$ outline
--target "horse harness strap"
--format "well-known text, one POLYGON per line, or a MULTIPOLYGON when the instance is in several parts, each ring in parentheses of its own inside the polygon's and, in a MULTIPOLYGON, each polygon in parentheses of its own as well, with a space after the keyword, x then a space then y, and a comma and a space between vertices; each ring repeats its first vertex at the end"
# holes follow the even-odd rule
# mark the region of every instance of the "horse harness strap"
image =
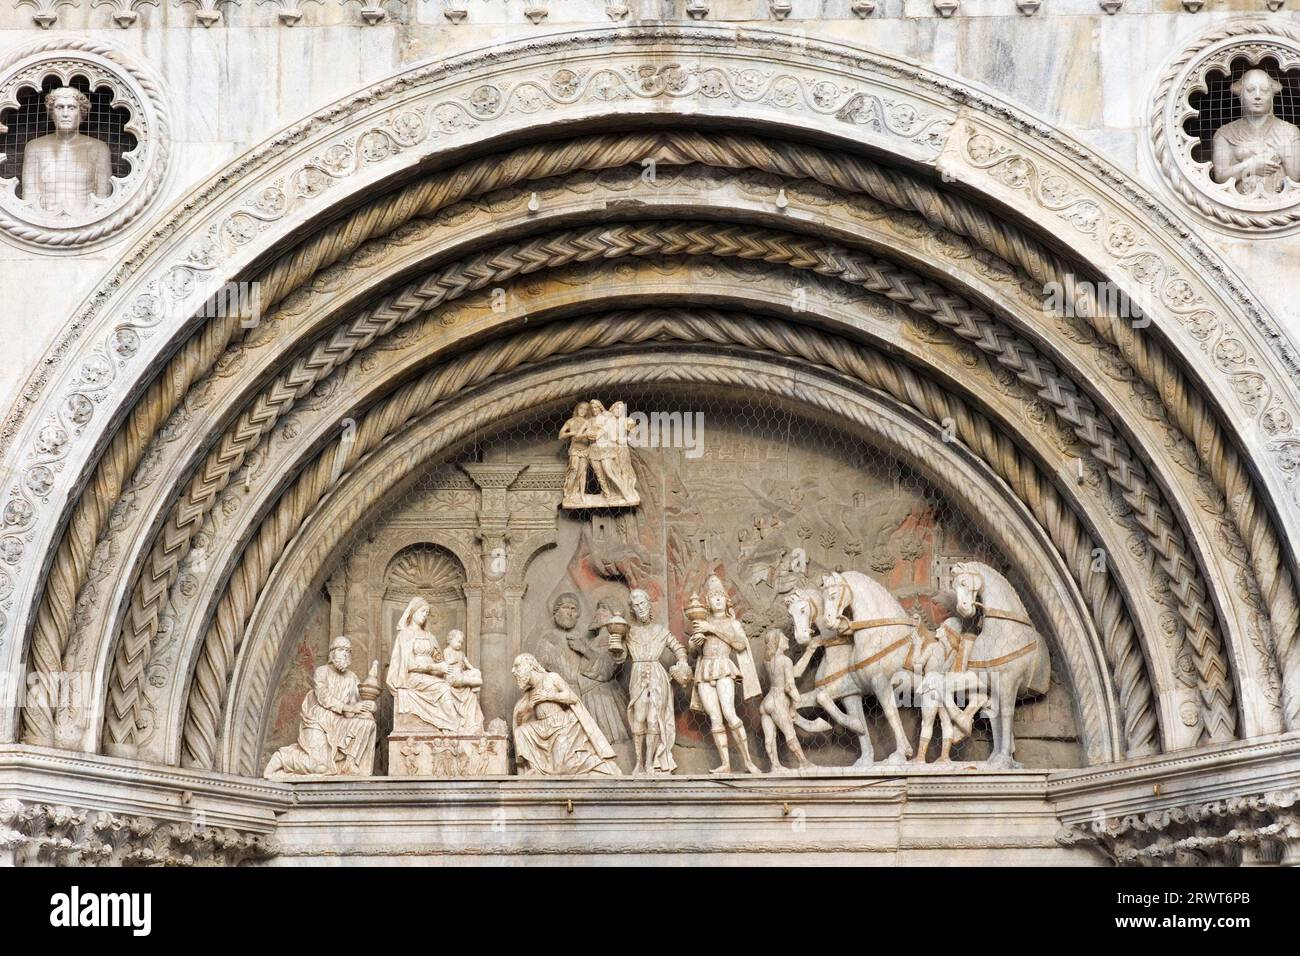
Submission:
POLYGON ((966 666, 967 670, 987 669, 997 667, 1030 653, 1036 647, 1036 643, 1030 643, 1012 652, 994 659, 978 660, 969 661, 966 666))
POLYGON ((889 626, 901 625, 912 626, 914 622, 910 619, 904 618, 896 618, 892 619, 873 619, 849 622, 848 630, 855 633, 859 631, 889 626))
MULTIPOLYGON (((814 684, 814 688, 824 687, 853 672, 870 666, 911 641, 912 635, 907 635, 872 656, 826 676, 814 684)), ((995 668, 1026 655, 1035 649, 1037 642, 1032 642, 1014 651, 996 658, 966 661, 960 670, 978 670, 995 668)), ((911 619, 876 619, 850 622, 849 627, 850 632, 895 625, 914 625, 911 619)), ((1010 621, 1032 628, 1032 623, 1022 616, 1004 610, 985 608, 983 617, 1010 621)), ((910 668, 914 648, 910 648, 903 667, 910 668)), ((961 642, 964 646, 973 639, 973 635, 961 634, 961 642)), ((958 652, 958 665, 962 664, 960 659, 966 647, 954 647, 958 652)))
MULTIPOLYGON (((1036 642, 1032 642, 1016 650, 993 659, 973 660, 967 662, 965 669, 971 670, 995 668, 1028 654, 1037 646, 1036 642)), ((985 607, 983 612, 985 619, 994 619, 1005 620, 1032 628, 1032 623, 1024 616, 1005 610, 985 607)))
POLYGON ((983 613, 985 618, 1005 620, 1021 624, 1028 627, 1033 627, 1032 623, 1026 618, 1013 612, 992 608, 985 607, 983 613))
POLYGON ((842 677, 873 664, 907 644, 911 641, 911 635, 907 635, 872 656, 826 676, 814 684, 814 688, 820 688, 836 681, 842 677))

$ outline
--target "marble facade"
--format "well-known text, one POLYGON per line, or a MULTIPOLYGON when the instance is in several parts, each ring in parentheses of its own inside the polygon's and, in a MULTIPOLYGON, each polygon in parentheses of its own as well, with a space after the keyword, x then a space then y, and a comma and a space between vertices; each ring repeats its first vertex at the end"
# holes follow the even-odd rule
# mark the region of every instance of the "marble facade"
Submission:
POLYGON ((1300 720, 1300 314, 1295 313, 1300 26, 1288 11, 1195 12, 1186 5, 889 0, 878 3, 426 4, 27 3, 0 10, 0 273, 6 296, 0 369, 0 862, 302 864, 314 862, 816 860, 1160 864, 1300 862, 1294 776, 1300 720), (411 821, 434 798, 444 816, 411 821))

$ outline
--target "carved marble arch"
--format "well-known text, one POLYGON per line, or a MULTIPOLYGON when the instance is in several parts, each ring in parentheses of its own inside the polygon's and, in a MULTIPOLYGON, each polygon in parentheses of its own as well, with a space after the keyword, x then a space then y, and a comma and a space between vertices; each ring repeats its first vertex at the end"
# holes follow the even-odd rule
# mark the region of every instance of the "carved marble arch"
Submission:
MULTIPOLYGON (((494 432, 525 433, 519 424, 564 411, 578 396, 618 388, 665 396, 681 393, 683 407, 724 407, 788 409, 796 421, 809 421, 881 450, 924 476, 1015 569, 1036 618, 1054 643, 1072 695, 1083 762, 1107 762, 1123 751, 1117 701, 1101 642, 1081 594, 1023 503, 961 444, 943 441, 940 430, 886 397, 840 375, 758 353, 670 345, 647 354, 619 349, 588 352, 566 360, 541 363, 519 374, 502 376, 436 407, 350 470, 314 511, 269 580, 234 667, 218 769, 240 774, 255 773, 263 749, 265 722, 303 617, 302 598, 311 593, 347 541, 366 532, 374 515, 390 512, 394 501, 409 497, 410 473, 424 471, 470 444, 477 448, 490 444, 494 432)), ((485 666, 485 710, 491 693, 485 666)), ((508 442, 504 461, 519 443, 508 442)), ((480 651, 490 661, 491 647, 480 651)))
MULTIPOLYGON (((1269 669, 1295 680, 1294 587, 1282 568, 1294 550, 1281 520, 1295 518, 1292 361, 1268 335, 1271 321, 1206 251, 1182 243, 1177 217, 1066 139, 1002 104, 888 58, 754 32, 692 28, 667 39, 630 30, 571 34, 492 51, 490 70, 470 57, 413 72, 309 121, 242 161, 242 178, 211 183, 180 213, 159 223, 158 246, 141 246, 82 315, 4 429, 17 483, 6 491, 3 594, 9 629, 25 637, 0 644, 0 661, 14 674, 30 634, 34 667, 57 671, 68 657, 94 671, 100 695, 90 719, 60 729, 59 744, 99 750, 101 719, 123 696, 109 689, 111 668, 121 665, 118 691, 145 683, 136 647, 119 650, 116 618, 102 635, 77 601, 97 588, 107 607, 131 603, 134 575, 118 570, 102 584, 94 552, 109 518, 93 501, 115 501, 145 452, 118 423, 152 422, 149 369, 200 326, 162 318, 193 314, 224 282, 263 277, 267 303, 292 319, 237 333, 238 321, 212 324, 184 347, 200 368, 177 415, 205 415, 214 400, 232 417, 254 397, 255 367, 270 376, 303 344, 365 303, 342 298, 340 258, 371 236, 420 237, 406 194, 385 191, 419 170, 454 179, 442 196, 479 202, 493 152, 548 132, 590 133, 613 114, 645 120, 689 112, 718 131, 739 119, 783 148, 756 152, 751 141, 717 135, 686 157, 673 142, 659 156, 661 168, 691 163, 759 169, 787 180, 677 198, 679 220, 686 203, 715 202, 734 223, 852 240, 943 282, 925 294, 938 302, 951 290, 982 304, 1072 375, 1152 468, 1151 490, 1167 501, 1160 522, 1179 527, 1225 645, 1218 658, 1204 657, 1202 677, 1233 689, 1244 710, 1232 733, 1254 735, 1296 725, 1293 706, 1278 714, 1269 669), (1108 329, 1139 378, 1184 386, 1129 393, 1085 373, 1089 349, 1111 362, 1106 344, 1036 320, 1024 274, 1042 281, 1049 266, 1114 280, 1151 316, 1153 328, 1135 341, 1118 327, 1108 329), (1209 452, 1212 484, 1237 508, 1234 531, 1261 570, 1263 597, 1237 593, 1230 546, 1217 547, 1222 522, 1199 504, 1197 448, 1230 450, 1235 466, 1209 452), (890 229, 846 228, 798 178, 888 197, 890 229), (364 197, 376 198, 351 224, 286 256, 299 273, 263 267, 271 252, 364 197), (935 246, 955 241, 1022 255, 1009 274, 994 260, 936 266, 935 246), (1158 407, 1162 398, 1188 441, 1170 452, 1156 424, 1130 412, 1158 407), (1046 235, 1069 253, 1045 258, 1038 252, 1046 235), (916 224, 929 216, 948 230, 932 237, 916 224), (796 141, 834 144, 839 155, 791 145, 796 141), (877 160, 874 178, 843 156, 877 160), (740 58, 771 63, 767 74, 743 69, 740 58), (312 289, 336 300, 313 312, 312 289), (701 68, 664 61, 665 44, 683 63, 710 62, 701 68), (232 334, 249 347, 221 356, 232 334), (1242 455, 1259 464, 1257 474, 1244 474, 1242 455), (478 167, 447 164, 485 154, 478 167), (289 340, 277 336, 310 312, 289 340), (1271 614, 1262 629, 1252 599, 1271 614), (963 199, 934 173, 959 183, 963 199)), ((587 149, 631 149, 614 162, 565 143, 535 167, 509 166, 520 194, 516 215, 540 232, 567 200, 537 177, 609 165, 638 167, 646 152, 621 136, 587 149)), ((1122 590, 1147 644, 1158 644, 1162 621, 1142 604, 1162 595, 1160 585, 1125 567, 1122 590)), ((292 479, 273 446, 290 430, 286 420, 249 461, 271 501, 292 479)), ((196 645, 208 631, 229 626, 226 597, 207 591, 176 637, 196 645)), ((832 263, 812 257, 782 296, 756 295, 766 312, 803 312, 793 291, 832 263)), ((519 320, 516 314, 448 331, 448 344, 487 340, 519 320)), ((322 379, 293 415, 347 394, 346 374, 322 379)), ((181 487, 143 488, 139 515, 166 515, 181 487)), ((1161 697, 1163 749, 1194 743, 1169 734, 1186 700, 1161 697)), ((154 609, 183 583, 171 571, 146 583, 154 609)), ((260 546, 264 526, 248 525, 231 540, 260 546)), ((966 387, 960 393, 983 407, 997 386, 966 387)), ((173 714, 191 689, 183 678, 168 686, 173 714)), ((153 540, 145 537, 137 553, 113 559, 138 570, 153 540)), ((48 743, 56 732, 51 719, 26 738, 48 743)), ((582 295, 554 304, 555 316, 579 310, 582 295)), ((357 357, 356 370, 385 353, 382 344, 357 357)), ((16 735, 15 713, 6 711, 0 737, 16 735)), ((1124 536, 1110 528, 1110 551, 1125 551, 1124 536)), ((454 229, 463 210, 440 216, 438 225, 454 229)), ((364 268, 372 246, 348 264, 364 268)))
MULTIPOLYGON (((313 314, 313 301, 329 312, 339 310, 339 291, 342 287, 360 294, 367 284, 358 277, 369 273, 370 281, 380 282, 396 268, 403 268, 430 237, 426 231, 414 230, 406 233, 392 244, 386 257, 380 249, 362 251, 345 281, 337 271, 310 295, 299 298, 292 311, 295 318, 313 314)), ((584 280, 571 281, 567 292, 564 283, 544 301, 527 292, 527 279, 518 294, 512 290, 508 297, 511 303, 504 314, 490 304, 447 310, 426 325, 431 330, 465 328, 456 335, 474 335, 476 318, 490 316, 493 321, 516 321, 523 312, 537 319, 563 313, 582 301, 584 280)), ((843 300, 845 293, 817 287, 797 278, 789 282, 778 278, 767 291, 762 290, 761 276, 743 276, 744 302, 784 312, 810 312, 815 304, 820 313, 826 311, 823 301, 843 300), (791 299, 791 288, 802 287, 807 295, 802 305, 795 309, 791 299)), ((964 268, 972 272, 967 281, 979 287, 981 297, 1007 303, 1007 312, 1032 310, 1032 306, 1016 301, 1026 297, 1007 267, 992 260, 978 262, 972 259, 964 268)), ((355 391, 345 391, 335 388, 329 393, 342 396, 344 401, 358 400, 370 388, 383 388, 386 374, 408 374, 382 369, 379 375, 367 374, 365 379, 373 385, 363 385, 357 377, 388 355, 409 347, 409 343, 431 342, 430 336, 414 329, 398 332, 377 347, 378 353, 365 358, 344 378, 355 391)), ((906 259, 932 259, 949 240, 939 236, 921 242, 916 223, 900 219, 896 222, 867 210, 862 217, 870 222, 872 217, 895 228, 892 232, 879 225, 880 235, 874 241, 882 247, 904 243, 910 236, 915 248, 908 248, 906 259)), ((719 278, 703 276, 693 284, 678 285, 675 290, 664 289, 665 302, 679 300, 681 296, 713 287, 709 294, 719 297, 733 296, 736 283, 730 275, 719 278)), ((526 196, 521 195, 503 203, 493 203, 485 218, 502 226, 512 226, 510 202, 519 216, 525 216, 526 196)), ((652 267, 647 278, 618 275, 615 283, 599 283, 602 288, 623 284, 643 295, 659 278, 652 267)), ((1162 705, 1170 709, 1164 722, 1166 726, 1177 728, 1187 726, 1178 712, 1186 702, 1179 700, 1172 691, 1162 705)), ((294 424, 307 442, 314 441, 330 427, 328 417, 308 429, 301 420, 294 424)), ((548 206, 554 206, 560 215, 571 214, 572 208, 559 201, 560 191, 557 186, 543 190, 548 206)), ((667 209, 673 198, 669 182, 663 187, 667 194, 648 197, 642 209, 652 212, 661 201, 667 209)), ((1149 635, 1160 635, 1162 624, 1155 614, 1149 614, 1142 630, 1149 635)), ((1132 545, 1122 536, 1109 542, 1111 553, 1122 557, 1132 545)), ((1157 637, 1148 640, 1153 659, 1160 662, 1166 653, 1157 637)), ((1170 658, 1153 666, 1156 672, 1162 675, 1175 673, 1175 664, 1170 658)), ((850 308, 839 321, 848 326, 861 324, 861 316, 852 316, 850 308)), ((834 232, 855 237, 870 231, 861 229, 854 231, 841 227, 834 232)), ((600 197, 600 191, 588 184, 580 190, 589 197, 600 197)), ((1076 466, 1068 458, 1055 467, 1071 472, 1076 466)), ((1025 419, 1023 424, 1015 427, 1035 429, 1040 426, 1032 419, 1025 419)), ((963 383, 965 369, 951 375, 953 382, 963 383)), ((1086 366, 1090 345, 1081 354, 1078 364, 1086 366)), ((895 337, 894 330, 881 330, 880 339, 895 337)), ((801 194, 796 187, 791 186, 788 194, 798 200, 801 194)), ((925 349, 918 349, 917 361, 926 362, 925 349)), ((827 196, 821 196, 820 209, 824 213, 827 207, 827 196)), ((799 212, 785 214, 788 220, 797 219, 799 212)), ((1157 425, 1153 435, 1163 435, 1162 426, 1157 425)), ((689 191, 682 193, 681 201, 697 192, 689 191)), ((617 191, 620 184, 614 183, 615 195, 628 195, 617 191)), ((612 305, 619 303, 618 295, 609 299, 612 305)), ((758 183, 755 188, 768 189, 766 185, 758 183)), ((258 513, 260 506, 252 506, 251 511, 258 513)), ((1138 606, 1153 603, 1137 601, 1138 606)), ((235 482, 246 487, 248 482, 235 482)), ((1175 738, 1168 742, 1177 745, 1175 738)))
MULTIPOLYGON (((707 342, 735 341, 805 355, 870 377, 869 381, 919 404, 922 413, 937 421, 947 415, 957 415, 960 439, 975 443, 982 454, 992 456, 1014 484, 1065 543, 1073 566, 1083 565, 1082 581, 1099 611, 1099 625, 1107 629, 1107 656, 1115 660, 1126 708, 1126 733, 1138 733, 1146 720, 1149 734, 1154 730, 1154 703, 1135 704, 1147 679, 1137 643, 1124 644, 1115 629, 1125 616, 1115 617, 1115 590, 1091 591, 1104 576, 1087 569, 1094 557, 1076 520, 1063 513, 1056 494, 1045 488, 1028 461, 1022 461, 1010 440, 962 412, 952 396, 973 378, 989 381, 985 401, 998 416, 1011 423, 1008 432, 1025 427, 1033 438, 1031 455, 1044 458, 1049 484, 1053 475, 1074 473, 1075 467, 1069 444, 1062 445, 1034 423, 1041 410, 1018 390, 997 382, 983 366, 972 367, 966 354, 931 328, 916 326, 883 299, 873 303, 852 302, 846 315, 875 316, 867 325, 879 329, 879 339, 901 343, 919 363, 928 365, 938 377, 932 386, 892 361, 840 340, 838 344, 809 329, 800 330, 769 319, 717 312, 701 314, 697 319, 679 319, 672 313, 639 319, 640 313, 600 315, 547 326, 519 341, 485 345, 485 354, 508 357, 506 368, 530 355, 565 354, 604 340, 601 333, 607 330, 608 342, 660 340, 664 335, 698 337, 707 342), (923 389, 915 398, 910 392, 923 389)), ((737 278, 708 265, 678 271, 648 264, 642 273, 619 276, 641 296, 653 295, 675 304, 692 295, 707 295, 736 284, 737 278)), ((359 396, 395 378, 410 379, 414 362, 420 362, 420 349, 414 345, 428 340, 431 329, 443 318, 433 318, 409 337, 406 350, 391 348, 369 364, 367 375, 350 379, 359 396)), ((1178 693, 1172 661, 1160 640, 1146 641, 1153 660, 1150 679, 1159 689, 1161 709, 1169 709, 1163 720, 1171 735, 1161 746, 1179 746, 1178 693)), ((317 421, 301 420, 293 444, 280 445, 279 456, 287 462, 317 447, 340 411, 326 407, 319 409, 317 421)), ((1121 577, 1136 577, 1141 588, 1145 568, 1128 558, 1130 528, 1103 521, 1097 526, 1100 539, 1115 556, 1115 568, 1121 577)), ((296 527, 289 516, 310 505, 325 488, 309 479, 282 496, 276 512, 262 527, 285 527, 288 534, 296 527)), ((413 412, 412 396, 422 395, 425 403, 438 396, 438 382, 464 383, 460 370, 434 368, 420 381, 387 401, 413 412)), ((1073 481, 1063 484, 1063 495, 1086 517, 1088 511, 1103 513, 1111 492, 1090 478, 1081 497, 1073 481)), ((261 500, 267 489, 253 484, 253 494, 221 529, 221 537, 237 545, 249 532, 239 528, 239 514, 261 514, 268 505, 261 500)), ((358 430, 357 454, 365 453, 384 435, 371 429, 367 419, 358 430)), ((1142 631, 1160 634, 1160 620, 1148 611, 1152 601, 1137 601, 1132 605, 1145 614, 1142 631)), ((768 277, 772 301, 787 300, 789 285, 780 274, 768 277)), ((511 566, 522 566, 529 556, 529 536, 517 536, 519 559, 511 559, 511 566)), ((191 719, 194 706, 209 699, 210 693, 190 690, 191 719)), ((848 323, 835 309, 825 308, 821 320, 848 323)), ((341 445, 323 451, 319 460, 329 466, 341 445)), ((465 357, 464 366, 490 369, 472 354, 465 357)), ((535 316, 546 316, 546 302, 530 301, 535 316)), ((175 703, 167 708, 172 717, 159 723, 176 727, 175 703)), ((469 304, 470 311, 491 309, 490 301, 469 304)), ((571 277, 572 284, 590 284, 590 274, 571 277)), ((379 420, 386 419, 386 404, 371 412, 379 420)), ((1130 752, 1143 749, 1139 738, 1129 743, 1130 752)), ((561 289, 570 284, 559 276, 551 284, 561 289)), ((228 559, 220 552, 210 556, 223 565, 228 559)), ((749 285, 751 298, 762 290, 749 285)), ((171 686, 183 690, 184 683, 176 680, 171 686)), ((262 584, 259 578, 252 589, 260 591, 262 584)))
MULTIPOLYGON (((138 220, 161 191, 167 175, 170 149, 170 120, 163 83, 150 71, 113 46, 96 41, 61 38, 22 45, 0 60, 0 119, 9 129, 0 138, 0 230, 15 240, 48 250, 83 248, 105 243, 138 220), (73 86, 89 96, 92 110, 80 129, 107 146, 112 158, 111 192, 82 210, 55 215, 33 206, 22 194, 22 160, 29 142, 49 128, 42 93, 55 86, 73 86)), ((133 333, 121 332, 119 338, 127 341, 133 333)))

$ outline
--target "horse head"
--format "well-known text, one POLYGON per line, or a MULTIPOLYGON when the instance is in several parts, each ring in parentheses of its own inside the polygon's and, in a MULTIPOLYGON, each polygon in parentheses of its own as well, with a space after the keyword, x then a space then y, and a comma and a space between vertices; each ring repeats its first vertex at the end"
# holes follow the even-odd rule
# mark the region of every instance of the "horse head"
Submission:
POLYGON ((823 612, 821 626, 824 632, 833 633, 847 613, 853 598, 852 588, 842 573, 832 572, 823 576, 821 583, 821 598, 823 612))
POLYGON ((956 610, 961 619, 968 622, 975 617, 982 603, 981 594, 984 587, 984 577, 978 565, 972 562, 964 562, 953 565, 952 578, 956 599, 956 610))
POLYGON ((785 596, 785 606, 794 624, 794 638, 798 644, 805 645, 811 640, 821 614, 821 601, 818 592, 809 588, 799 588, 785 596))

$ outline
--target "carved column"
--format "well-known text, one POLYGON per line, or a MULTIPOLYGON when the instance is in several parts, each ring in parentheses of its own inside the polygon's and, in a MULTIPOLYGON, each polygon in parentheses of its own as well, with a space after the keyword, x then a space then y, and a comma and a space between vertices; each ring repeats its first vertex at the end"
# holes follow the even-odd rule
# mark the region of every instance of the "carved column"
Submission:
POLYGON ((527 465, 478 463, 463 465, 464 470, 481 490, 476 535, 482 582, 477 596, 479 608, 481 670, 484 676, 483 695, 485 714, 506 716, 514 696, 510 666, 519 645, 517 614, 510 614, 510 600, 506 585, 510 563, 510 515, 507 491, 527 465))
POLYGON ((347 635, 345 617, 346 583, 346 563, 327 580, 326 588, 330 604, 329 612, 330 622, 330 639, 336 636, 347 635))

